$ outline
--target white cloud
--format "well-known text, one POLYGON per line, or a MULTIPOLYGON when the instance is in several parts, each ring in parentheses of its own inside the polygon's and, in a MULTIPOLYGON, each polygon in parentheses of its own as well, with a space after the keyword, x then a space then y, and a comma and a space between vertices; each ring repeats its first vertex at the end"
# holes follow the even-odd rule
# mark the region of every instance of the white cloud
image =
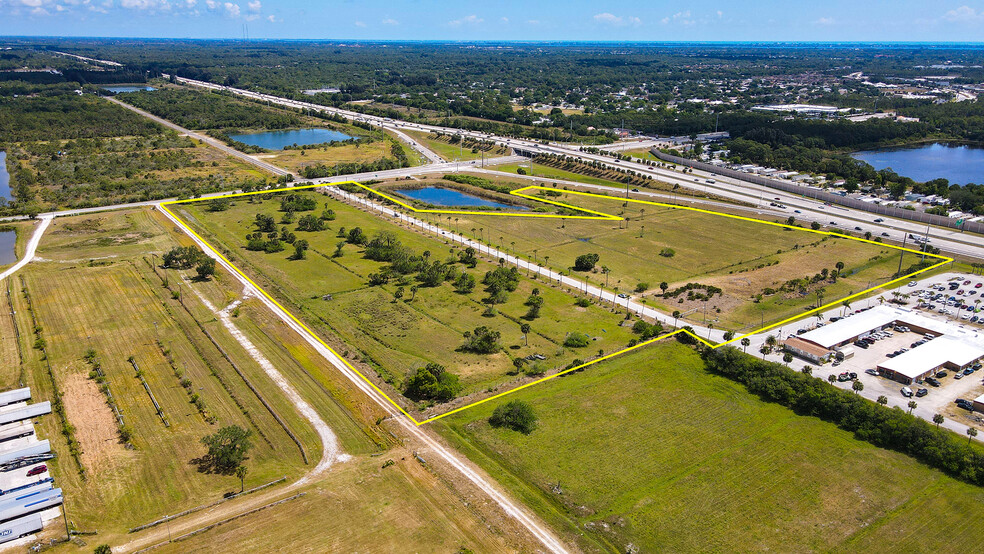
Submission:
POLYGON ((609 12, 605 12, 594 15, 593 19, 597 22, 608 25, 617 26, 626 26, 624 25, 638 26, 642 24, 642 20, 640 18, 632 16, 626 17, 617 16, 609 12))
POLYGON ((447 25, 454 26, 459 26, 464 24, 475 25, 482 23, 484 19, 479 17, 476 15, 470 15, 460 19, 449 21, 447 25))
POLYGON ((262 5, 260 0, 254 0, 256 1, 251 1, 247 3, 247 8, 248 6, 249 11, 256 13, 261 11, 262 5))
POLYGON ((353 24, 358 27, 363 28, 367 27, 367 25, 363 22, 361 21, 357 21, 353 24))
POLYGON ((239 17, 241 13, 241 9, 239 5, 230 2, 226 2, 223 6, 225 12, 228 17, 234 18, 239 17))
POLYGON ((507 17, 501 17, 500 20, 500 22, 504 23, 508 23, 509 22, 509 18, 507 17))
POLYGON ((151 9, 157 7, 157 2, 154 0, 121 0, 120 5, 124 8, 130 9, 145 10, 151 9))
POLYGON ((275 15, 269 15, 267 18, 267 20, 271 23, 278 23, 276 22, 281 21, 283 20, 278 20, 275 15))
POLYGON ((28 7, 38 8, 43 4, 42 0, 21 0, 21 4, 28 7))
POLYGON ((539 20, 531 19, 532 20, 527 20, 526 23, 530 25, 539 25, 540 23, 540 21, 539 20))
POLYGON ((689 10, 678 12, 670 16, 664 17, 660 22, 665 25, 667 24, 674 23, 687 26, 694 25, 695 23, 689 10))
POLYGON ((950 22, 968 23, 969 22, 979 22, 984 21, 984 11, 978 12, 974 8, 964 5, 954 9, 947 11, 942 17, 943 20, 950 22))
POLYGON ((719 10, 716 13, 717 17, 720 19, 724 16, 723 11, 719 10))
POLYGON ((382 20, 381 24, 388 25, 399 25, 399 23, 396 19, 389 18, 382 20))
POLYGON ((814 21, 814 24, 819 25, 832 25, 836 23, 835 19, 831 17, 822 17, 814 21))

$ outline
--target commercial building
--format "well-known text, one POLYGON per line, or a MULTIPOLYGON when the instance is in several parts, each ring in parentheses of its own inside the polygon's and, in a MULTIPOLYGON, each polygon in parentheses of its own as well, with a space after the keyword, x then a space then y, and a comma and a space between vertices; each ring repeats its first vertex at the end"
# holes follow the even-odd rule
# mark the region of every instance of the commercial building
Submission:
POLYGON ((949 336, 941 336, 896 357, 887 359, 878 364, 877 368, 882 375, 904 384, 910 384, 945 369, 956 371, 962 371, 984 357, 984 348, 963 340, 949 336))
POLYGON ((916 333, 929 335, 935 338, 893 358, 888 358, 877 365, 877 369, 886 377, 905 384, 910 384, 942 369, 962 371, 984 357, 984 345, 975 334, 959 327, 900 308, 883 305, 856 314, 788 339, 784 343, 784 348, 791 353, 814 363, 823 363, 839 352, 851 348, 847 345, 880 331, 901 325, 916 333))

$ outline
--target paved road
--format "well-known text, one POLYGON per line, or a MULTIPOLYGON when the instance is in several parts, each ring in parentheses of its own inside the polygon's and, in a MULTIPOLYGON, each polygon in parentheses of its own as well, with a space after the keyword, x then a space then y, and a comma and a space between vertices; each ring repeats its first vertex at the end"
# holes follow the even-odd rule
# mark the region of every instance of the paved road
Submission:
MULTIPOLYGON (((352 111, 284 98, 190 79, 178 78, 181 83, 213 90, 218 90, 283 106, 327 112, 390 129, 406 129, 427 132, 435 131, 460 134, 482 140, 492 140, 503 146, 522 149, 531 153, 544 153, 564 155, 602 163, 610 167, 628 169, 686 188, 711 192, 730 199, 766 204, 777 196, 781 203, 789 207, 789 214, 799 220, 809 222, 814 221, 829 226, 831 221, 836 221, 839 228, 854 231, 854 227, 861 227, 861 232, 871 231, 876 237, 888 232, 888 239, 901 242, 906 233, 925 234, 926 227, 917 223, 889 218, 863 211, 831 206, 797 195, 773 189, 742 180, 724 177, 698 170, 687 174, 667 168, 656 168, 642 163, 625 161, 617 162, 607 155, 582 152, 570 144, 543 143, 526 139, 496 136, 486 133, 393 120, 352 111), (707 183, 706 179, 714 179, 716 183, 707 183), (884 222, 873 222, 877 218, 883 218, 884 222)), ((966 235, 954 230, 932 229, 933 245, 947 252, 984 259, 984 239, 975 235, 966 235)))
POLYGON ((229 155, 240 159, 276 175, 281 176, 291 175, 291 172, 271 164, 239 151, 212 137, 186 129, 176 124, 120 101, 111 97, 103 97, 107 100, 143 116, 171 129, 207 144, 229 155))

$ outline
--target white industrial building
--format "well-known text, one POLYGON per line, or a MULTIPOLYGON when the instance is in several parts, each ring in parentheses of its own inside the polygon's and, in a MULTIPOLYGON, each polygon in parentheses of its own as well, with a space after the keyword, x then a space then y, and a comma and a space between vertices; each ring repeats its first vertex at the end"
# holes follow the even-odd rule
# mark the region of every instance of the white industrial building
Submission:
POLYGON ((44 462, 54 457, 48 440, 39 440, 36 436, 32 419, 50 413, 51 409, 50 401, 28 405, 31 395, 29 387, 0 393, 0 545, 43 530, 43 523, 61 516, 60 507, 63 501, 61 489, 56 488, 44 462))
POLYGON ((984 348, 967 341, 944 335, 917 347, 894 358, 889 358, 878 364, 877 369, 886 377, 905 384, 910 384, 915 381, 922 379, 940 370, 949 369, 956 371, 962 371, 984 356, 984 348))
POLYGON ((873 333, 899 325, 904 325, 912 331, 937 337, 896 357, 887 359, 877 366, 884 376, 905 384, 909 384, 943 368, 957 370, 962 370, 984 357, 984 345, 975 332, 898 307, 881 305, 785 340, 784 348, 790 352, 815 363, 823 363, 843 347, 873 333))

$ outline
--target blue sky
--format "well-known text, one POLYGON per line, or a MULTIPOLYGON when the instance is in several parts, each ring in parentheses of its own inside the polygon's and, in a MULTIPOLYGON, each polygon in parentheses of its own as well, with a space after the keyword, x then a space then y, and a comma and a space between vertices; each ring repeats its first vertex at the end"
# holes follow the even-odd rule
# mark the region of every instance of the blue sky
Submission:
POLYGON ((925 0, 868 0, 786 1, 776 0, 618 1, 604 2, 576 0, 488 0, 483 2, 420 0, 326 0, 0 0, 0 35, 99 36, 126 37, 241 38, 245 23, 252 38, 435 40, 661 40, 864 41, 984 41, 984 0, 929 1, 925 0))

